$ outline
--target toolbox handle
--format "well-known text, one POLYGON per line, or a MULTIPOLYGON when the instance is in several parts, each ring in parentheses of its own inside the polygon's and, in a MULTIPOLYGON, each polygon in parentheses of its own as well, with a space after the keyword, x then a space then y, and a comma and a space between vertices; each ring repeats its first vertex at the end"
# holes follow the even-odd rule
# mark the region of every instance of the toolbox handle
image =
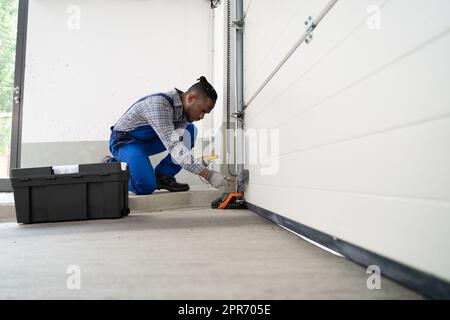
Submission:
POLYGON ((74 174, 70 176, 73 178, 81 178, 85 176, 82 174, 74 174))
POLYGON ((56 179, 56 176, 52 175, 50 176, 46 176, 45 179, 48 180, 52 180, 56 179))

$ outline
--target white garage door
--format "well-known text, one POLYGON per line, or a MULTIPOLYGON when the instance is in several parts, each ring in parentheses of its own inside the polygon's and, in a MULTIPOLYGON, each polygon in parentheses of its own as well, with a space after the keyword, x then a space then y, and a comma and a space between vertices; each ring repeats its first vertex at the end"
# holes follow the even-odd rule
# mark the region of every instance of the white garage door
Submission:
MULTIPOLYGON (((248 202, 396 261, 450 281, 450 107, 450 18, 450 2, 446 0, 340 0, 316 29, 311 43, 300 47, 250 105, 246 112, 246 127, 264 133, 265 128, 279 133, 279 150, 274 149, 270 158, 249 162, 250 180, 245 196, 248 202)), ((305 30, 304 22, 310 14, 314 18, 328 4, 327 0, 253 1, 245 1, 246 17, 245 42, 245 98, 251 97, 281 59, 305 30)))

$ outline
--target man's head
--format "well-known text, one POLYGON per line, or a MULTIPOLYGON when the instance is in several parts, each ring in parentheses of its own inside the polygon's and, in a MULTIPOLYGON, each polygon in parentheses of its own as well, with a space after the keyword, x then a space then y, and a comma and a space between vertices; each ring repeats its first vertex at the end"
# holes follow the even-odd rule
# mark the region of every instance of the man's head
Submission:
POLYGON ((182 100, 187 120, 190 122, 198 121, 202 119, 206 113, 210 113, 214 107, 217 99, 217 94, 215 90, 203 75, 198 80, 198 82, 191 86, 182 96, 182 100))

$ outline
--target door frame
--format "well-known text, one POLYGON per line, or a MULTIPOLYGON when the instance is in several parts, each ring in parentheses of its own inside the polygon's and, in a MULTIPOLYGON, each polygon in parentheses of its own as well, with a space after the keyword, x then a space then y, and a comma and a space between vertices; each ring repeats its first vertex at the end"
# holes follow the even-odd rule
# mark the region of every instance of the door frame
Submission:
MULTIPOLYGON (((23 105, 25 69, 26 46, 28 17, 28 10, 29 0, 19 0, 17 28, 16 51, 14 81, 14 87, 12 115, 11 136, 10 161, 10 175, 13 168, 20 168, 20 162, 22 127, 22 115, 23 105)), ((12 187, 9 178, 0 178, 0 192, 12 192, 12 187)))

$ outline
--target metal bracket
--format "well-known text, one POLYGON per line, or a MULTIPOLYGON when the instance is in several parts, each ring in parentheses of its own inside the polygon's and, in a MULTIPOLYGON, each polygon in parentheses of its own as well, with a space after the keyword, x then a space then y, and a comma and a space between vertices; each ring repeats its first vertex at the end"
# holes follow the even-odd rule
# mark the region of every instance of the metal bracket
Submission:
POLYGON ((246 169, 242 170, 242 171, 238 173, 238 181, 243 183, 247 183, 249 180, 249 170, 246 169))
POLYGON ((18 86, 17 86, 13 88, 14 96, 14 103, 19 104, 20 102, 20 89, 22 89, 18 86))
POLYGON ((248 183, 249 179, 249 170, 247 169, 243 169, 238 173, 237 180, 237 191, 240 193, 244 193, 245 191, 245 184, 248 183))
POLYGON ((220 4, 220 1, 222 0, 210 0, 210 5, 212 10, 213 9, 217 8, 220 4))
POLYGON ((237 29, 238 30, 243 30, 245 27, 245 22, 242 18, 241 20, 238 20, 232 21, 231 25, 232 27, 237 29))
POLYGON ((231 118, 232 117, 237 120, 243 122, 244 120, 245 112, 243 109, 242 111, 236 112, 231 114, 231 118))
POLYGON ((314 22, 312 17, 310 15, 305 22, 305 23, 307 34, 305 40, 305 41, 308 45, 313 39, 313 32, 316 27, 316 25, 314 22))

